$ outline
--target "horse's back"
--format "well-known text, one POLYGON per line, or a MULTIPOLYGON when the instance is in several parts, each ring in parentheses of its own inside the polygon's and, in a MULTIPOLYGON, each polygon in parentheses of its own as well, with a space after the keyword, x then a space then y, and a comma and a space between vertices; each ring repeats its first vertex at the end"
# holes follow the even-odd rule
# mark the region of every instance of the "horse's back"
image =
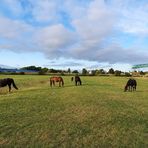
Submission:
POLYGON ((134 79, 130 78, 127 82, 127 85, 125 86, 127 90, 127 87, 131 87, 136 89, 137 83, 138 82, 134 79))
POLYGON ((132 86, 136 86, 137 84, 137 83, 135 79, 130 79, 130 85, 132 86))
POLYGON ((58 76, 60 77, 56 76, 53 76, 55 77, 51 77, 50 80, 50 84, 52 87, 52 84, 56 83, 54 82, 59 82, 59 86, 61 86, 61 82, 63 87, 64 86, 64 82, 62 77, 58 76))
POLYGON ((133 81, 133 85, 137 86, 137 82, 134 78, 133 81))
POLYGON ((75 80, 77 81, 81 81, 80 77, 79 76, 75 76, 75 80))
POLYGON ((53 76, 55 77, 51 77, 50 80, 58 82, 59 81, 63 80, 62 77, 61 77, 53 76))
POLYGON ((5 79, 0 79, 0 87, 3 87, 12 83, 13 81, 13 79, 11 78, 3 78, 5 79))

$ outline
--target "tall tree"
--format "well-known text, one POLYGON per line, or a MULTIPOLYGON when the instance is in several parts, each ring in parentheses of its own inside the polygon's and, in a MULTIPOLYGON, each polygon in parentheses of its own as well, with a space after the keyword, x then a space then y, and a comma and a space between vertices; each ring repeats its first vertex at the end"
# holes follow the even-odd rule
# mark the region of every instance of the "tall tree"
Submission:
POLYGON ((78 70, 74 70, 74 71, 71 72, 77 74, 79 73, 78 70))
POLYGON ((69 67, 67 71, 70 75, 71 72, 71 69, 69 67))
POLYGON ((113 68, 110 68, 108 72, 110 74, 114 74, 115 73, 113 68))
POLYGON ((82 70, 82 75, 86 75, 87 73, 87 71, 84 67, 82 70))
POLYGON ((121 71, 117 70, 116 69, 115 74, 116 76, 120 76, 121 75, 121 71))

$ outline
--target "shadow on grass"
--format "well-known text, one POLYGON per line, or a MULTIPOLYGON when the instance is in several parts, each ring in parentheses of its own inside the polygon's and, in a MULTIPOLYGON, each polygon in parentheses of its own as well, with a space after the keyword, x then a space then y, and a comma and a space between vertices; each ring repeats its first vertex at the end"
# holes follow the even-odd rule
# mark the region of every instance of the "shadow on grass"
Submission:
MULTIPOLYGON (((79 87, 88 86, 92 87, 93 86, 97 87, 95 86, 101 87, 105 85, 106 84, 93 84, 85 83, 81 85, 77 85, 77 86, 75 84, 67 85, 63 86, 65 87, 60 86, 62 87, 57 86, 59 85, 51 87, 49 88, 56 89, 62 88, 75 87, 79 87)), ((106 85, 109 86, 113 86, 111 85, 106 85)))
POLYGON ((58 89, 71 87, 78 87, 89 86, 89 84, 87 84, 77 85, 77 86, 73 84, 74 85, 66 85, 62 87, 63 86, 59 87, 57 84, 57 86, 49 87, 52 89, 58 89))
POLYGON ((145 92, 147 91, 138 90, 136 91, 124 91, 122 92, 129 93, 138 93, 145 92))
POLYGON ((17 92, 15 91, 10 91, 12 92, 6 91, 0 91, 0 96, 3 96, 13 94, 17 92))

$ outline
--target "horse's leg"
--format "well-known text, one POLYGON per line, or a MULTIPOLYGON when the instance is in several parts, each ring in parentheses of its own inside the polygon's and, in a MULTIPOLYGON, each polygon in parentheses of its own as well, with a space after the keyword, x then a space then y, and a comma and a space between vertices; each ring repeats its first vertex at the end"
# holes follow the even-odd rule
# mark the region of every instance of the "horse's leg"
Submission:
POLYGON ((52 88, 52 80, 50 80, 50 85, 52 88))
POLYGON ((135 89, 135 86, 132 86, 132 91, 136 90, 135 89))
POLYGON ((133 86, 133 91, 136 91, 136 86, 133 86))
POLYGON ((55 87, 55 81, 53 79, 53 84, 55 87))
POLYGON ((75 81, 75 85, 77 86, 77 81, 75 81))
POLYGON ((12 84, 8 85, 9 89, 9 93, 11 90, 11 85, 12 84))
POLYGON ((133 86, 131 86, 131 93, 133 90, 133 86))
POLYGON ((130 91, 130 86, 128 86, 128 91, 130 91))
POLYGON ((131 91, 131 86, 129 86, 129 91, 131 91))
POLYGON ((132 86, 132 91, 134 91, 134 86, 132 86))

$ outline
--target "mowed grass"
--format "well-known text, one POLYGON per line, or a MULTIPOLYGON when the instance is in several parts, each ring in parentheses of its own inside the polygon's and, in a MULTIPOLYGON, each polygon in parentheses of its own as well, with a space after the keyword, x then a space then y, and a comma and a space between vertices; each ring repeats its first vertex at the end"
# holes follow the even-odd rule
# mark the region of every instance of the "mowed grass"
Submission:
POLYGON ((0 75, 0 78, 9 77, 13 77, 19 90, 12 89, 12 93, 8 93, 8 87, 0 88, 0 147, 64 147, 69 148, 94 147, 109 148, 113 147, 144 148, 148 148, 148 78, 136 78, 138 85, 136 92, 123 92, 123 88, 128 79, 129 78, 115 77, 81 77, 83 84, 82 86, 76 86, 70 81, 70 77, 67 76, 63 77, 66 85, 62 88, 57 87, 50 88, 49 83, 49 76, 35 76, 31 75, 9 76, 0 75))

